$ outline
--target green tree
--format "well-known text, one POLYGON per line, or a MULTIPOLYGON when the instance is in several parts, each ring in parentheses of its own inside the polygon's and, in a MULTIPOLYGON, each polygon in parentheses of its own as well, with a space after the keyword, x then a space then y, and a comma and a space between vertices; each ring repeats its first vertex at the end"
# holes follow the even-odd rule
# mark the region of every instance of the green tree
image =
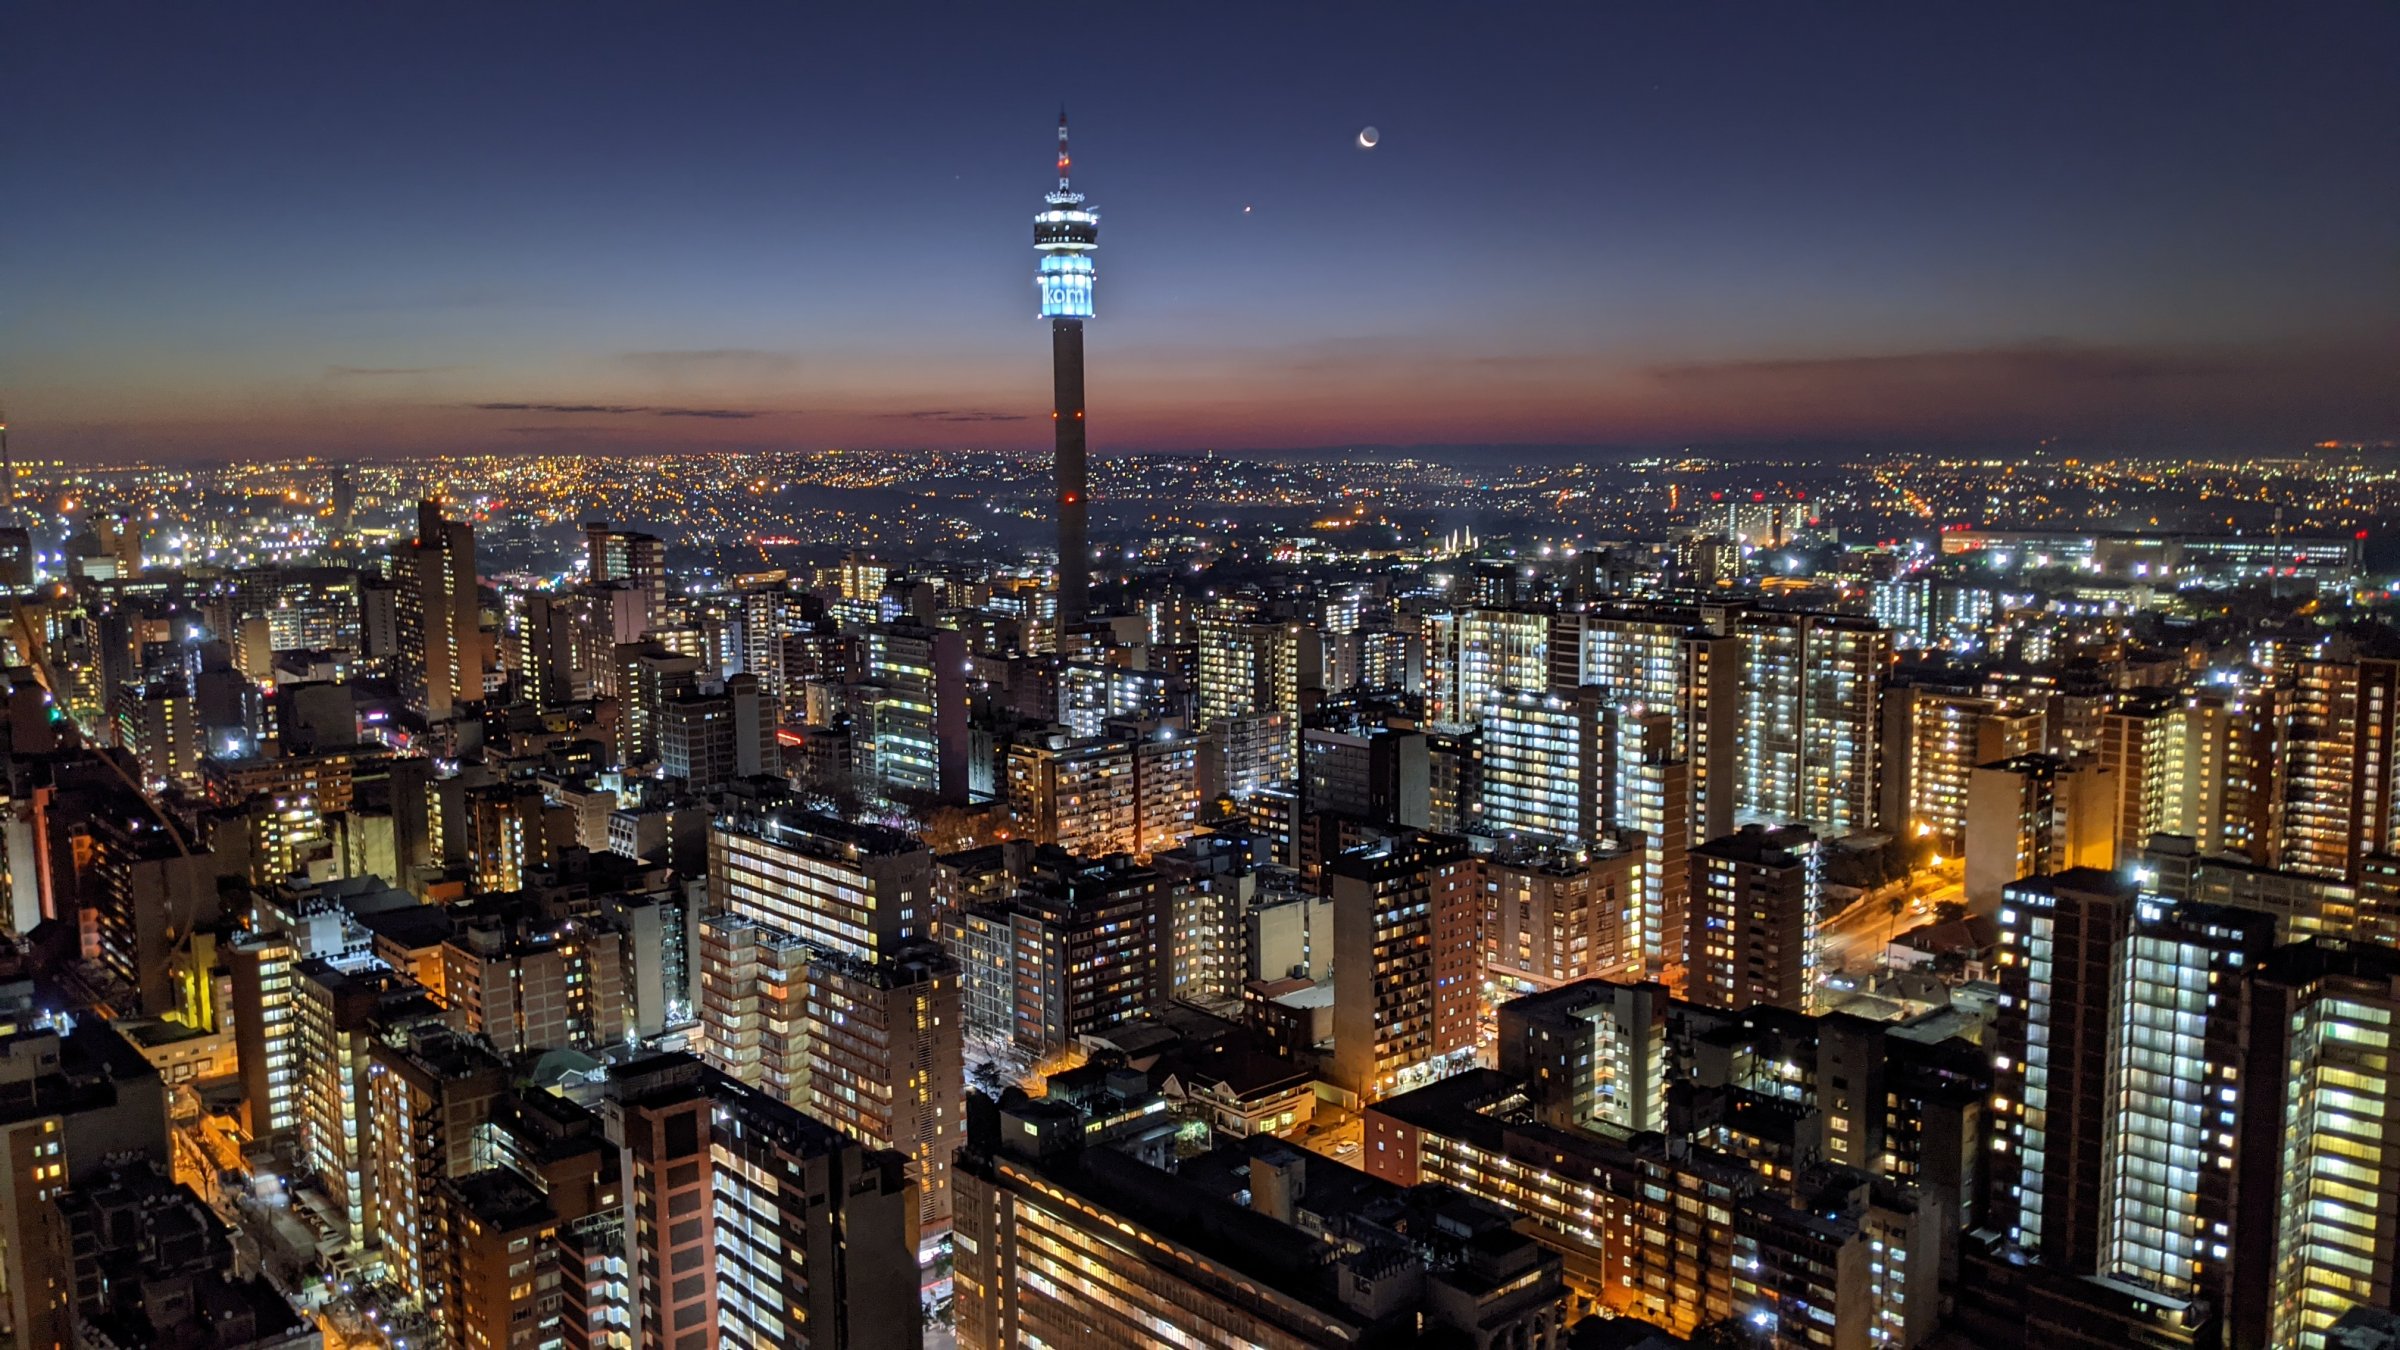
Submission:
POLYGON ((1756 1350, 1761 1343, 1755 1329, 1738 1317, 1731 1317, 1697 1328, 1689 1342, 1697 1350, 1756 1350))

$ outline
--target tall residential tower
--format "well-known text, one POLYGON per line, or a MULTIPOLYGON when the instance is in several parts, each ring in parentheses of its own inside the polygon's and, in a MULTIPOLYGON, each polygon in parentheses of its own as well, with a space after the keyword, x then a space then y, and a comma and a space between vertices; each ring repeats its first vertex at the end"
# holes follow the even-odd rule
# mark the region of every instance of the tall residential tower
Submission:
POLYGON ((1086 523, 1088 510, 1083 365, 1083 321, 1093 315, 1094 264, 1090 254, 1097 248, 1097 215, 1071 187, 1067 118, 1062 110, 1058 130, 1058 182, 1036 219, 1034 239, 1041 258, 1036 279, 1041 298, 1040 315, 1051 320, 1054 370, 1055 461, 1058 493, 1059 573, 1056 620, 1061 631, 1086 619, 1090 567, 1086 523))
POLYGON ((485 656, 472 528, 467 522, 445 520, 438 503, 420 501, 418 538, 395 549, 400 652, 399 683, 409 705, 431 721, 449 720, 460 703, 480 703, 484 695, 485 656))

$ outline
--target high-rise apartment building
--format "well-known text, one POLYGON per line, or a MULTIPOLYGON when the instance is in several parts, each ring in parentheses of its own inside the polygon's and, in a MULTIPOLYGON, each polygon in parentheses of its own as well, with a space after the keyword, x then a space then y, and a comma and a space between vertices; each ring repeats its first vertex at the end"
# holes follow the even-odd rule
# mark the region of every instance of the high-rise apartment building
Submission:
POLYGON ((475 1137, 508 1085, 508 1065, 476 1042, 435 1021, 390 1029, 367 1046, 366 1094, 361 1115, 368 1187, 372 1196, 372 1240, 394 1277, 406 1289, 431 1289, 438 1283, 445 1234, 439 1210, 438 1184, 475 1171, 475 1137))
POLYGON ((1546 690, 1556 683, 1580 683, 1570 674, 1562 680, 1553 671, 1553 627, 1559 616, 1535 609, 1472 609, 1427 615, 1423 624, 1427 668, 1425 687, 1428 720, 1448 726, 1473 727, 1504 689, 1546 690))
POLYGON ((1482 980, 1507 993, 1528 993, 1588 979, 1639 980, 1645 968, 1640 911, 1639 856, 1624 850, 1596 851, 1514 846, 1480 859, 1482 980))
POLYGON ((187 684, 172 678, 117 689, 111 698, 115 743, 135 757, 147 790, 162 791, 171 786, 193 792, 201 786, 201 758, 217 747, 207 744, 198 707, 187 684))
POLYGON ((1108 723, 1120 720, 1149 721, 1189 721, 1192 709, 1191 689, 1184 677, 1164 670, 1136 668, 1094 661, 1064 661, 1056 670, 1056 719, 1075 736, 1089 737, 1107 734, 1108 723))
POLYGON ((2173 1296, 2206 1298, 2238 1319, 2244 1312, 2230 1296, 2240 1232, 2266 1227, 2273 1210, 2285 1059, 2279 1039, 2253 1040, 2247 1006, 2252 976, 2276 942, 2274 918, 2258 912, 2145 898, 2136 901, 2124 936, 2114 984, 2105 1106, 2098 1272, 2173 1296))
POLYGON ((1818 927, 1822 908, 1818 841, 1808 829, 1796 825, 1774 828, 1750 824, 1738 832, 1691 848, 1689 856, 1687 951, 1688 995, 1694 1002, 1737 1010, 1760 1003, 1803 1012, 1813 1007, 1820 964, 1818 927))
POLYGON ((932 938, 935 897, 933 855, 922 841, 901 831, 805 811, 786 811, 719 816, 710 826, 710 898, 714 907, 783 931, 822 950, 859 960, 875 961, 932 938))
POLYGON ((680 780, 697 792, 721 788, 737 778, 775 772, 780 768, 776 734, 778 718, 773 700, 765 694, 755 676, 743 674, 731 677, 720 694, 687 693, 667 699, 661 707, 658 730, 659 767, 666 776, 680 780))
POLYGON ((1231 1187, 1100 1147, 1081 1148, 1082 1122, 1002 1109, 962 1156, 955 1303, 958 1344, 966 1350, 1038 1345, 1251 1346, 1276 1350, 1440 1344, 1556 1350, 1566 1342, 1559 1261, 1513 1228, 1510 1211, 1439 1186, 1410 1191, 1375 1185, 1344 1166, 1268 1140, 1253 1142, 1231 1187))
POLYGON ((1899 684, 1888 690, 1884 706, 1882 801, 1882 828, 1907 837, 1928 838, 1936 852, 1948 857, 1960 857, 1965 848, 1970 777, 1975 767, 2044 749, 2044 723, 2040 713, 2000 699, 1928 685, 1899 684))
POLYGON ((1685 966, 1691 824, 1690 762, 1675 752, 1673 716, 1665 710, 1630 708, 1618 712, 1611 742, 1610 814, 1619 847, 1633 857, 1636 864, 1635 921, 1645 961, 1653 967, 1685 966))
POLYGON ((1351 659, 1355 672, 1349 683, 1357 687, 1372 689, 1422 689, 1426 679, 1426 654, 1422 632, 1377 626, 1350 634, 1341 641, 1355 655, 1351 659))
POLYGON ((500 1052, 513 1056, 565 1048, 593 1049, 619 1043, 633 1024, 635 1006, 628 990, 626 956, 621 933, 595 919, 576 918, 540 923, 511 916, 472 916, 440 948, 443 995, 463 1030, 485 1037, 500 1052))
POLYGON ((1603 838, 1610 826, 1614 720, 1597 685, 1544 691, 1504 688, 1484 705, 1482 715, 1482 830, 1506 839, 1589 846, 1603 838))
POLYGON ((1460 833, 1473 827, 1480 798, 1480 731, 1454 732, 1435 730, 1427 733, 1429 828, 1442 833, 1460 833))
POLYGON ((704 1052, 710 1063, 733 1077, 787 1101, 803 1101, 807 1086, 807 1000, 809 963, 821 950, 771 925, 727 912, 712 912, 700 920, 698 951, 699 998, 696 1011, 706 1035, 704 1052))
POLYGON ((1530 1220, 1526 1230, 1563 1259, 1565 1277, 1582 1305, 1638 1317, 1679 1334, 1735 1316, 1733 1280, 1737 1205, 1765 1185, 1758 1170, 1706 1147, 1670 1147, 1664 1135, 1626 1136, 1513 1118, 1525 1095, 1521 1081, 1499 1071, 1472 1070, 1374 1103, 1365 1110, 1363 1166, 1372 1176, 1402 1186, 1439 1182, 1510 1207, 1530 1220))
POLYGON ((871 734, 868 778, 887 792, 913 794, 949 802, 965 802, 969 789, 965 641, 959 632, 911 623, 876 624, 862 638, 865 686, 860 695, 865 700, 864 721, 871 734))
POLYGON ((1764 1345, 1922 1345, 1940 1321, 1940 1270, 1953 1248, 1957 1207, 1975 1193, 1986 1142, 1976 1125, 1978 1100, 1987 1090, 1964 1043, 1926 1044, 1849 1014, 1805 1015, 1759 1005, 1734 1013, 1673 1000, 1663 985, 1589 981, 1507 1002, 1499 1008, 1498 1071, 1474 1070, 1370 1105, 1365 1113, 1365 1167, 1399 1186, 1437 1180, 1517 1209, 1535 1238, 1558 1253, 1580 1303, 1680 1331, 1733 1318, 1764 1345))
POLYGON ((1685 810, 1692 839, 1714 839, 1734 830, 1739 770, 1739 718, 1742 714, 1742 649, 1723 608, 1709 605, 1605 606, 1573 615, 1577 650, 1573 683, 1601 686, 1626 718, 1664 713, 1669 717, 1669 738, 1664 748, 1645 743, 1644 753, 1683 766, 1689 800, 1685 810))
POLYGON ((467 1346, 625 1350, 638 1343, 627 1245, 626 1162, 594 1111, 553 1093, 521 1090, 500 1097, 477 1132, 476 1169, 435 1184, 440 1260, 424 1299, 454 1342, 467 1346))
POLYGON ((1209 739, 1209 748, 1203 752, 1203 782, 1257 811, 1253 799, 1272 790, 1293 796, 1293 778, 1296 771, 1296 730, 1299 720, 1285 713, 1256 713, 1216 723, 1204 733, 1209 739), (1213 777, 1206 775, 1210 763, 1217 769, 1213 777))
POLYGON ((1322 640, 1317 631, 1302 624, 1205 617, 1199 620, 1196 657, 1195 708, 1200 728, 1220 736, 1227 790, 1243 797, 1267 784, 1292 780, 1297 772, 1298 734, 1305 690, 1319 689, 1323 680, 1322 640))
POLYGON ((0 1038, 0 1079, 9 1089, 0 1099, 0 1333, 14 1346, 64 1347, 77 1344, 73 1244, 60 1200, 70 1190, 102 1177, 111 1162, 137 1157, 162 1165, 169 1161, 166 1093, 158 1072, 117 1030, 95 1021, 69 1031, 15 1020, 0 1038))
POLYGON ((1970 772, 1964 855, 1964 891, 1968 905, 1986 914, 1998 906, 2005 885, 2028 876, 2060 873, 2076 866, 2109 870, 2116 862, 2112 810, 2116 794, 2108 770, 2095 763, 2070 763, 2040 752, 1979 765, 1970 772))
POLYGON ((1358 820, 1388 823, 1411 828, 1430 827, 1432 787, 1429 737, 1409 720, 1374 707, 1353 705, 1335 709, 1321 709, 1307 718, 1301 734, 1300 786, 1303 810, 1312 814, 1328 813, 1358 820))
POLYGON ((793 1104, 875 1147, 892 1149, 910 1160, 921 1229, 929 1235, 945 1230, 951 1219, 951 1163, 965 1136, 963 1010, 958 967, 937 949, 928 945, 876 964, 818 956, 807 964, 803 1008, 804 1092, 793 1104))
POLYGON ((1937 1212, 1913 1192, 1885 1185, 1853 1169, 1825 1166, 1800 1176, 1791 1195, 1761 1194, 1745 1197, 1736 1208, 1731 1285, 1739 1323, 1772 1345, 1801 1347, 1906 1346, 1921 1343, 1938 1323, 1937 1297, 1939 1236, 1933 1227, 1937 1212))
POLYGON ((624 1155, 636 1345, 702 1347, 829 1345, 902 1350, 921 1344, 915 1206, 903 1156, 866 1145, 683 1054, 639 1059, 616 1070, 604 1110, 609 1136, 624 1155))
POLYGON ((395 550, 396 621, 400 655, 395 667, 401 689, 410 707, 433 721, 447 720, 461 703, 480 703, 484 694, 484 676, 491 663, 481 625, 473 530, 468 523, 445 520, 437 503, 420 502, 418 537, 395 550))
POLYGON ((599 898, 599 928, 617 933, 622 949, 628 1010, 634 1033, 647 1038, 691 1024, 698 995, 699 924, 703 905, 685 884, 669 884, 620 891, 599 898))
MULTIPOLYGON (((546 1191, 511 1170, 494 1168, 437 1181, 434 1192, 441 1218, 440 1242, 430 1254, 436 1263, 422 1300, 453 1345, 519 1347, 609 1344, 592 1336, 590 1304, 575 1298, 588 1293, 584 1267, 579 1253, 571 1256, 560 1230, 570 1221, 590 1218, 575 1207, 596 1189, 589 1184, 546 1191), (574 1299, 576 1316, 571 1323, 566 1310, 574 1299)), ((598 1323, 599 1334, 629 1338, 630 1317, 622 1308, 610 1308, 624 1321, 598 1323)))
POLYGON ((2192 690, 2150 690, 2124 700, 2107 716, 2101 754, 2117 783, 2119 856, 2140 852, 2154 835, 2182 836, 2203 856, 2232 856, 2292 873, 2349 882, 2359 882, 2375 857, 2390 855, 2399 839, 2393 737, 2400 734, 2400 661, 2314 652, 2265 676, 2217 682, 2192 690))
POLYGON ((1124 852, 1144 856, 1179 846, 1193 834, 1198 808, 1198 742, 1168 726, 1147 730, 1126 726, 1130 734, 1078 739, 1059 734, 1019 741, 1009 748, 1006 767, 1006 792, 1012 815, 1026 838, 1091 858, 1124 852))
POLYGON ((1389 1095, 1443 1071, 1445 1061, 1473 1045, 1481 964, 1476 932, 1481 908, 1480 867, 1464 838, 1415 831, 1345 855, 1326 866, 1327 890, 1334 906, 1335 1082, 1366 1100, 1389 1095))
POLYGON ((1170 984, 1169 941, 1172 892, 1164 876, 1123 853, 1089 860, 1046 845, 1031 858, 1010 898, 971 906, 949 923, 951 950, 972 997, 966 1012, 969 1031, 1010 1040, 1036 1054, 1049 1054, 1165 1003, 1170 984))
POLYGON ((1889 632, 1868 620, 1847 615, 1761 611, 1742 612, 1737 626, 1743 652, 1738 741, 1742 766, 1735 809, 1752 817, 1797 822, 1829 838, 1877 826, 1882 721, 1881 694, 1890 656, 1889 632))
POLYGON ((1204 834, 1152 857, 1151 863, 1167 884, 1170 919, 1165 937, 1170 998, 1200 1002, 1227 1001, 1239 998, 1245 983, 1258 975, 1257 944, 1250 939, 1252 911, 1261 901, 1262 878, 1246 839, 1204 834))
POLYGON ((2113 995, 2137 892, 2133 884, 2109 872, 2078 869, 2014 882, 2005 888, 1999 916, 2001 948, 1996 976, 2002 992, 1992 1043, 1994 1131, 1993 1225, 2013 1243, 2055 1268, 2074 1274, 2098 1273, 2100 1227, 2107 1207, 2103 1182, 2108 1134, 2113 995))
POLYGON ((1595 979, 1510 999, 1498 1008, 1498 1057, 1501 1074, 1529 1085, 1542 1120, 1562 1129, 1597 1123, 1629 1135, 1668 1129, 1667 1094, 1670 1077, 1667 1024, 1670 993, 1663 985, 1595 979))
POLYGON ((922 1223, 930 1232, 949 1221, 949 1161, 963 1136, 963 1012, 957 967, 932 942, 935 899, 933 857, 920 841, 896 830, 792 811, 718 818, 710 832, 710 900, 721 909, 702 926, 702 1020, 710 1059, 741 1080, 778 1090, 793 1104, 874 1144, 907 1154, 915 1164, 922 1223))
POLYGON ((2195 691, 2150 691, 2127 697, 2104 718, 2099 761, 2113 787, 2117 857, 2128 858, 2141 851, 2155 834, 2190 838, 2202 853, 2236 855, 2264 863, 2272 860, 2277 834, 2274 824, 2280 754, 2275 744, 2289 692, 2272 688, 2217 688, 2195 691))
POLYGON ((2325 1332, 2350 1304, 2383 1298, 2398 1179, 2382 1158, 2368 1111, 2392 1093, 2383 1053, 2400 964, 2387 948, 2321 938, 2277 948, 2279 917, 2267 910, 2163 899, 2108 874, 2085 870, 2012 884, 2003 913, 2002 1012, 1994 1045, 1995 1149, 2015 1157, 1993 1175, 1994 1218, 2016 1246, 2046 1267, 2140 1295, 2211 1330, 2228 1345, 2329 1346, 2325 1332))
MULTIPOLYGON (((2250 1109, 2268 1118, 2241 1136, 2242 1148, 2272 1147, 2271 1175, 2279 1177, 2270 1241, 2265 1223, 2236 1233, 2235 1327, 2269 1345, 2332 1350, 2328 1329, 2351 1308, 2391 1308, 2400 1293, 2400 1163, 2388 1141, 2388 1122, 2400 1108, 2400 1062, 2392 1054, 2395 1028, 2400 1026, 2400 954, 2385 946, 2320 940, 2281 949, 2256 968, 2248 998, 2252 1033, 2280 1050, 2281 1073, 2269 1079, 2281 1110, 2261 1111, 2262 1084, 2249 1084, 2250 1109)), ((2256 1163, 2245 1155, 2239 1164, 2250 1177, 2256 1163)), ((2245 1221, 2258 1211, 2245 1204, 2245 1221)))
POLYGON ((2314 659, 2298 663, 2293 673, 2279 832, 2270 862, 2295 871, 2357 881, 2369 858, 2400 852, 2400 694, 2400 659, 2314 659))
POLYGON ((300 955, 289 933, 253 934, 222 948, 233 997, 236 1056, 242 1080, 244 1125, 253 1138, 268 1139, 296 1129, 300 1123, 299 1086, 301 1071, 297 1056, 297 1011, 292 969, 300 955))
POLYGON ((175 1008, 177 988, 172 972, 196 928, 215 923, 223 913, 221 881, 240 875, 240 850, 221 853, 194 848, 137 802, 126 802, 120 809, 92 815, 75 850, 85 878, 78 923, 82 950, 113 985, 120 1006, 147 1016, 162 1016, 175 1008))
POLYGON ((672 650, 658 641, 647 639, 615 644, 612 656, 613 686, 618 708, 615 751, 618 765, 628 767, 648 766, 658 761, 668 708, 678 700, 698 693, 702 662, 697 656, 672 650))
POLYGON ((600 586, 624 582, 648 593, 655 609, 664 606, 667 596, 664 540, 644 532, 611 528, 607 520, 595 520, 584 523, 587 585, 600 586))
POLYGON ((2154 835, 2150 847, 2125 864, 2147 892, 2172 900, 2189 900, 2267 912, 2277 917, 2279 939, 2288 943, 2320 936, 2400 948, 2400 873, 2400 860, 2369 859, 2367 874, 2356 884, 2335 878, 2260 866, 2235 855, 2201 856, 2190 839, 2154 835))
POLYGON ((297 1023, 295 1050, 301 1071, 299 1104, 300 1152, 350 1246, 370 1250, 375 1236, 375 1194, 371 1179, 374 1047, 386 1033, 399 1033, 413 1023, 438 1020, 439 1012, 416 986, 372 961, 346 969, 320 958, 308 958, 293 967, 297 1023))

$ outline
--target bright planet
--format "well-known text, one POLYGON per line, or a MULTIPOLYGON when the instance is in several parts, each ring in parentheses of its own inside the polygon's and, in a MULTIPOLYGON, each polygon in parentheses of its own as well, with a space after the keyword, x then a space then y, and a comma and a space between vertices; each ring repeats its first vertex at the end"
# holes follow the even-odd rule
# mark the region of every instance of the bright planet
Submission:
POLYGON ((1369 125, 1358 133, 1357 142, 1360 148, 1372 150, 1380 141, 1380 134, 1377 128, 1369 125))

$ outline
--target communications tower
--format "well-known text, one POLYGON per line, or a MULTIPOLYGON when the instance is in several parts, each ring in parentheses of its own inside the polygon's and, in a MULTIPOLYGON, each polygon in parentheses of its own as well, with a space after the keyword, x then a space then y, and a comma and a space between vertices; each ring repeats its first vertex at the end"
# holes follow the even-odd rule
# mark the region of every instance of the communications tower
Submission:
POLYGON ((1060 632, 1087 619, 1090 565, 1084 387, 1083 320, 1092 317, 1098 216, 1071 187, 1067 116, 1062 109, 1058 127, 1057 185, 1036 217, 1034 239, 1040 258, 1036 279, 1040 297, 1040 314, 1051 322, 1054 374, 1055 469, 1057 492, 1059 571, 1056 620, 1060 632))

